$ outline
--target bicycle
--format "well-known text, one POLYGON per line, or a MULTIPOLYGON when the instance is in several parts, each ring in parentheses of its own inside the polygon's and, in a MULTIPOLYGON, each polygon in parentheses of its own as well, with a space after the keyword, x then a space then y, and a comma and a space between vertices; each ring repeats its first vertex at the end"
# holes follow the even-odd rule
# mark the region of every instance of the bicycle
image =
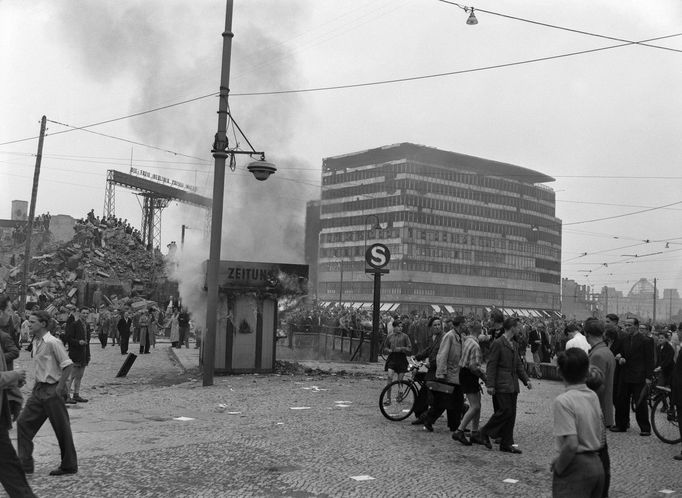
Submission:
POLYGON ((394 381, 383 388, 379 398, 379 404, 380 410, 384 417, 392 421, 400 421, 409 417, 414 411, 419 392, 425 388, 426 381, 425 378, 426 366, 424 362, 416 362, 411 356, 408 360, 409 364, 408 371, 403 379, 394 381), (387 393, 391 392, 394 398, 392 401, 387 393))
POLYGON ((650 418, 652 429, 658 438, 662 441, 669 444, 679 444, 682 440, 679 429, 677 409, 672 399, 672 393, 669 387, 653 385, 649 387, 648 401, 647 401, 650 408, 650 418))

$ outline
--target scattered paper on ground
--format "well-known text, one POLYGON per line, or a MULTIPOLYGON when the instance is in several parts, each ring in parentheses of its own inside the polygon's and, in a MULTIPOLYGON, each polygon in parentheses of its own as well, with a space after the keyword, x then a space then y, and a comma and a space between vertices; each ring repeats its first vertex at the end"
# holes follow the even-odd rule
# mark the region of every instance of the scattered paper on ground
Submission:
POLYGON ((506 478, 508 479, 504 479, 503 482, 508 483, 516 483, 519 481, 516 479, 506 478))
POLYGON ((295 410, 304 410, 309 409, 311 408, 306 406, 303 406, 299 407, 290 407, 290 409, 295 410))
POLYGON ((194 420, 194 418, 184 417, 185 416, 181 416, 179 417, 173 418, 173 420, 182 421, 189 421, 194 420))
POLYGON ((658 492, 665 494, 670 494, 674 493, 674 491, 669 489, 663 489, 665 490, 661 490, 658 492))
POLYGON ((336 404, 352 404, 352 402, 350 401, 335 401, 336 404))
POLYGON ((227 412, 227 413, 233 415, 240 414, 243 412, 237 411, 229 411, 231 412, 227 412))
POLYGON ((358 476, 351 476, 350 475, 351 479, 358 481, 363 481, 374 480, 375 478, 368 475, 360 475, 358 476))

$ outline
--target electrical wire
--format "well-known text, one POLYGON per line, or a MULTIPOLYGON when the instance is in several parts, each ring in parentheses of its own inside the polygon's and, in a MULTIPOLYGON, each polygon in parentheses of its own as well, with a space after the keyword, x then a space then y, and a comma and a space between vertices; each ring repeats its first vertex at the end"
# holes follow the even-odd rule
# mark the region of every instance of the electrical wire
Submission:
MULTIPOLYGON (((173 155, 195 159, 208 163, 208 160, 195 156, 185 154, 160 147, 139 142, 91 130, 86 127, 78 127, 48 119, 48 122, 67 127, 75 131, 77 130, 112 139, 160 151, 172 154, 173 155)), ((61 133, 61 132, 47 134, 51 136, 61 133)))
MULTIPOLYGON (((560 26, 505 14, 497 12, 471 7, 475 11, 523 22, 550 28, 565 31, 608 40, 613 41, 625 42, 642 46, 675 52, 682 53, 682 50, 669 47, 645 43, 648 41, 654 41, 662 38, 640 41, 635 41, 586 31, 577 29, 560 26)), ((444 2, 444 0, 437 0, 446 3, 454 3, 452 2, 444 2)), ((462 7, 456 4, 458 7, 463 8, 462 7)))

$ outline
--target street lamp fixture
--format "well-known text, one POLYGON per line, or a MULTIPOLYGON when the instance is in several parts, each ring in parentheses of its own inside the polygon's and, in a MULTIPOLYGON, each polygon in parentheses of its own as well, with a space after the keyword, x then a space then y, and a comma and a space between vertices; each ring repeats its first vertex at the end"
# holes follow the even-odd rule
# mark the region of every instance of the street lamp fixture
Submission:
MULTIPOLYGON (((469 11, 470 13, 468 18, 466 22, 467 25, 477 25, 478 21, 475 15, 473 6, 471 7, 469 11)), ((467 11, 467 7, 463 10, 467 11)))
POLYGON ((276 168, 273 164, 266 161, 264 155, 262 155, 260 160, 252 161, 246 168, 253 174, 256 179, 260 181, 264 181, 268 179, 270 175, 274 174, 276 172, 276 168))

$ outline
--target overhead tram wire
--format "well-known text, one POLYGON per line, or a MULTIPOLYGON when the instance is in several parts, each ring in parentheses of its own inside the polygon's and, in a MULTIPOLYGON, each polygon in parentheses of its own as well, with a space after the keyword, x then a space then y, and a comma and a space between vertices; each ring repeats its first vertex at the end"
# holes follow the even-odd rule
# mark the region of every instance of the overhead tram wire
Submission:
MULTIPOLYGON (((208 164, 209 160, 195 156, 185 154, 160 147, 139 142, 128 139, 115 136, 98 132, 88 129, 85 127, 78 127, 52 120, 48 119, 48 122, 67 127, 73 130, 77 130, 120 141, 164 152, 174 155, 204 161, 208 164)), ((48 136, 52 136, 63 132, 49 133, 48 136)))
POLYGON ((626 42, 651 48, 682 53, 682 50, 663 46, 649 44, 648 41, 654 41, 674 36, 675 35, 640 41, 635 41, 586 31, 542 22, 501 13, 482 9, 475 7, 467 7, 451 1, 445 0, 436 0, 440 2, 454 5, 467 12, 473 10, 496 16, 514 20, 541 26, 564 31, 615 41, 626 42))
MULTIPOLYGON (((642 44, 651 41, 682 36, 682 32, 669 35, 642 40, 623 43, 598 48, 590 49, 519 61, 475 68, 408 77, 353 84, 349 84, 310 88, 273 91, 230 93, 231 97, 259 96, 317 92, 367 87, 415 81, 465 74, 535 63, 598 52, 638 44, 642 44)), ((217 92, 212 93, 151 109, 82 126, 73 126, 68 130, 51 133, 52 136, 93 127, 127 119, 185 104, 206 98, 220 95, 217 92)), ((1 146, 35 140, 39 136, 33 136, 25 138, 0 142, 1 146)))

